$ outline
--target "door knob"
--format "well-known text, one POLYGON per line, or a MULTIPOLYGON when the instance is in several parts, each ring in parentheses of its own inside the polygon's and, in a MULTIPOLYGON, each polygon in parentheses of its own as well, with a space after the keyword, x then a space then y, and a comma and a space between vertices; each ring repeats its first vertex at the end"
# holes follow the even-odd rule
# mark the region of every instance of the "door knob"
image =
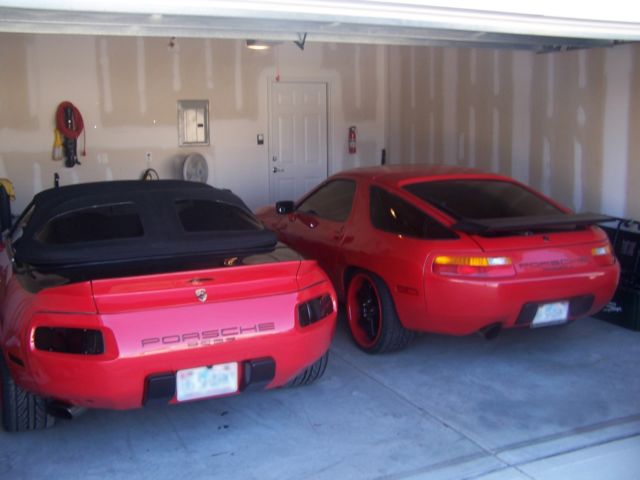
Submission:
POLYGON ((284 172, 284 168, 279 168, 274 166, 272 172, 275 173, 284 172))

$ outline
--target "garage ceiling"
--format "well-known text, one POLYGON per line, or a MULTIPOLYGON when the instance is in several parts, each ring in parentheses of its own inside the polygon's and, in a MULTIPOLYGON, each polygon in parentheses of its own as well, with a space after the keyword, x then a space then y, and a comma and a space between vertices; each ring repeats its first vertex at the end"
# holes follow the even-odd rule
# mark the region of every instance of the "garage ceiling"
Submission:
POLYGON ((0 0, 0 31, 9 32, 222 38, 240 38, 276 41, 300 41, 305 33, 307 42, 335 42, 451 46, 479 46, 551 51, 604 46, 640 40, 640 10, 631 3, 612 1, 588 5, 578 3, 540 0, 534 4, 487 0, 480 6, 471 0, 423 1, 340 0, 298 1, 137 0, 88 1, 84 0, 0 0))

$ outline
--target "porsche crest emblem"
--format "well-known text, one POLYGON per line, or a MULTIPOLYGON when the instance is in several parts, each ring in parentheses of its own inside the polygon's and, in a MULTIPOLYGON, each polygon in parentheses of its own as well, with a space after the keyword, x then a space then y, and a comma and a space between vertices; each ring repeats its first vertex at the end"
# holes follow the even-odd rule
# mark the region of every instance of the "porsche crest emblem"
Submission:
POLYGON ((202 288, 195 290, 195 294, 199 301, 203 303, 206 302, 207 298, 207 293, 206 289, 202 288))

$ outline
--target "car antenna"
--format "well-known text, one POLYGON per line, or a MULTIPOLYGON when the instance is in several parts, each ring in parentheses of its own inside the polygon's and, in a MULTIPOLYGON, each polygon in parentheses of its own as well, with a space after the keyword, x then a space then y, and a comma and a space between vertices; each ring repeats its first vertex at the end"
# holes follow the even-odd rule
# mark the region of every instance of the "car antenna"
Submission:
POLYGON ((54 173, 54 186, 55 188, 59 188, 59 180, 60 178, 58 172, 54 173))

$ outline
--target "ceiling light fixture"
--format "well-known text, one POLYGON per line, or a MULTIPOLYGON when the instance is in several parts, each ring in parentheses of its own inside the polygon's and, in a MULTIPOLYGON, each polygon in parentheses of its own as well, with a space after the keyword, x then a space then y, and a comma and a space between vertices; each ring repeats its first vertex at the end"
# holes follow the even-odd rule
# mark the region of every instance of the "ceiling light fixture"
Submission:
POLYGON ((247 39, 246 44, 247 48, 254 50, 266 50, 270 48, 271 44, 268 43, 263 41, 251 39, 247 39))

